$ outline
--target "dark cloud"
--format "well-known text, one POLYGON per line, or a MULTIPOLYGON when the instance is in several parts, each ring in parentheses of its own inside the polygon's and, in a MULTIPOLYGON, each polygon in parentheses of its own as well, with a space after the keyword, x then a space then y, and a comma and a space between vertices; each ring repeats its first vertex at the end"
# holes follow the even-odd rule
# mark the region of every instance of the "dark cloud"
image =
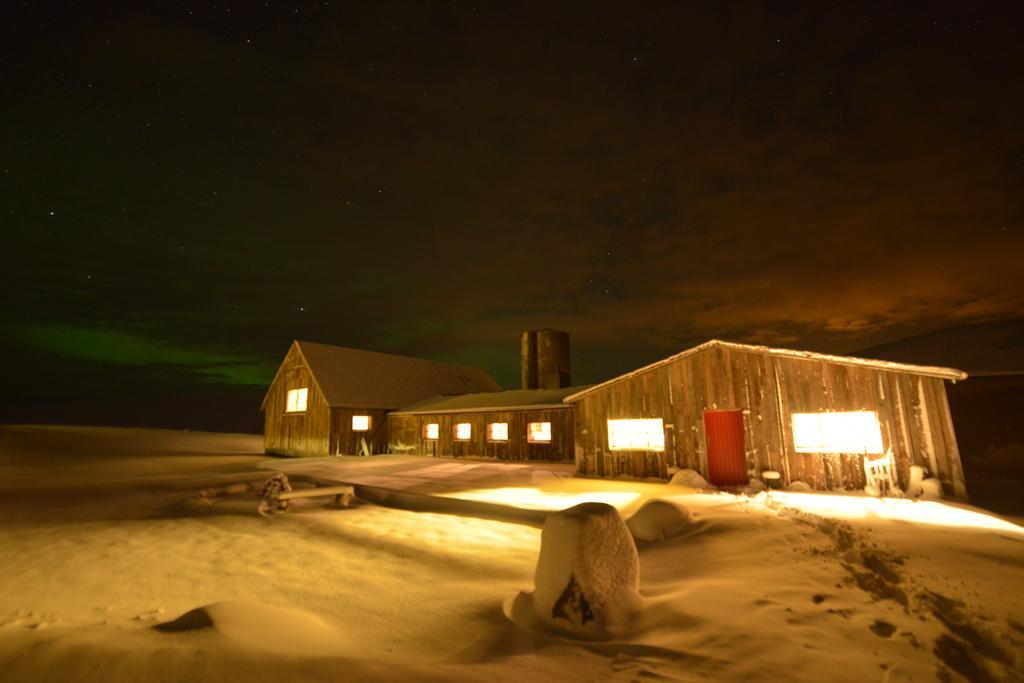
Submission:
POLYGON ((517 332, 546 324, 574 332, 579 381, 595 380, 713 336, 842 352, 950 324, 1015 317, 1024 313, 1022 277, 1024 66, 1015 6, 941 7, 744 3, 712 7, 593 5, 586 10, 545 4, 477 8, 410 5, 251 7, 157 5, 113 11, 9 9, 2 61, 15 66, 2 92, 6 148, 0 171, 5 240, 13 257, 1 276, 9 325, 105 331, 199 354, 237 354, 246 362, 273 362, 295 337, 483 364, 514 384, 517 332))

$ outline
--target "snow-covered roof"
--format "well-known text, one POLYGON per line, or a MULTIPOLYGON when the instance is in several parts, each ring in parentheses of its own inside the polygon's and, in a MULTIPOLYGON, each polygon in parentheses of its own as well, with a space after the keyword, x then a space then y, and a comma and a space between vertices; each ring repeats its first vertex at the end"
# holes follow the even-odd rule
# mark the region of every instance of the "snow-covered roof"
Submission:
POLYGON ((423 400, 431 396, 461 394, 473 392, 500 392, 500 386, 482 369, 468 366, 296 340, 293 344, 298 350, 310 371, 316 385, 330 407, 353 407, 391 410, 423 400))
POLYGON ((572 402, 595 390, 642 374, 685 357, 705 351, 715 347, 772 355, 839 364, 866 367, 886 371, 910 373, 957 381, 967 379, 967 373, 956 369, 943 367, 914 365, 889 361, 825 354, 807 351, 776 348, 759 345, 751 345, 713 339, 699 345, 635 370, 594 385, 565 397, 564 402, 572 402))
POLYGON ((395 411, 396 415, 508 411, 534 409, 563 409, 568 407, 562 400, 567 396, 585 389, 585 385, 556 389, 513 390, 494 392, 475 393, 458 396, 436 396, 395 411))

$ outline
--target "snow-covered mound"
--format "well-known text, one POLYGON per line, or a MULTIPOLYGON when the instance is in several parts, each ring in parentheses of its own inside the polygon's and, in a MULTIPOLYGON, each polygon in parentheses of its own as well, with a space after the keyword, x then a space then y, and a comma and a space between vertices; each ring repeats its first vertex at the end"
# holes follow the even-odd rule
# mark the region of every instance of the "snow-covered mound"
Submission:
POLYGON ((663 500, 651 500, 646 503, 632 516, 625 522, 634 539, 641 541, 659 541, 674 538, 693 528, 695 523, 688 509, 679 504, 663 500))
POLYGON ((341 634, 333 627, 312 614, 300 610, 239 601, 224 601, 210 604, 190 611, 171 621, 155 625, 154 630, 169 633, 203 630, 209 630, 242 647, 281 654, 315 656, 339 655, 343 652, 345 643, 341 634))
POLYGON ((528 626, 542 625, 585 638, 606 638, 624 635, 640 611, 642 601, 639 591, 639 558, 634 541, 617 510, 606 503, 588 502, 550 515, 543 526, 534 593, 520 593, 505 609, 513 620, 528 626))
POLYGON ((669 482, 670 485, 685 487, 696 489, 712 490, 716 489, 704 477, 694 470, 690 469, 683 469, 674 473, 669 482))

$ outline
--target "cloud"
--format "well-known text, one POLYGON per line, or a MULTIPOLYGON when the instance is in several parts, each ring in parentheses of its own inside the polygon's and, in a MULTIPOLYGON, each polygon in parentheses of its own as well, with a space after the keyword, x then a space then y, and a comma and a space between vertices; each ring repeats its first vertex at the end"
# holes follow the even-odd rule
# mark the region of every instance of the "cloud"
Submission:
POLYGON ((293 338, 502 366, 523 329, 549 326, 572 331, 575 344, 602 359, 618 353, 626 364, 713 337, 841 351, 925 328, 1022 315, 1024 212, 1019 156, 1024 144, 1020 54, 1011 22, 969 23, 975 9, 936 10, 948 24, 977 26, 958 35, 929 29, 915 11, 889 8, 882 22, 869 9, 852 17, 824 5, 792 15, 751 4, 738 8, 673 6, 662 21, 624 11, 613 21, 541 5, 498 11, 413 10, 400 14, 331 5, 323 21, 191 20, 135 11, 106 20, 61 23, 75 62, 26 37, 27 55, 12 87, 23 103, 7 117, 16 146, 10 158, 10 252, 21 254, 0 275, 12 301, 8 320, 32 329, 36 346, 82 356, 89 347, 235 382, 259 376, 261 358, 280 358, 293 338), (47 90, 39 73, 62 74, 47 90))

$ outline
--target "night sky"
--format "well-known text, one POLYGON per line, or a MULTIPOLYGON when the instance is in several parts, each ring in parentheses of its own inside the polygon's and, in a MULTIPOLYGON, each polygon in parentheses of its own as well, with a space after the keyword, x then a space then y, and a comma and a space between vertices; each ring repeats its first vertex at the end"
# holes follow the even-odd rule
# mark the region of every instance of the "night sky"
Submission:
POLYGON ((292 338, 481 365, 510 389, 518 383, 518 336, 523 329, 554 327, 572 332, 575 382, 599 381, 713 337, 842 353, 955 325, 1020 320, 1024 311, 1024 20, 1020 3, 605 3, 149 3, 9 3, 3 3, 0 39, 0 223, 3 227, 0 419, 257 429, 259 399, 292 338))

